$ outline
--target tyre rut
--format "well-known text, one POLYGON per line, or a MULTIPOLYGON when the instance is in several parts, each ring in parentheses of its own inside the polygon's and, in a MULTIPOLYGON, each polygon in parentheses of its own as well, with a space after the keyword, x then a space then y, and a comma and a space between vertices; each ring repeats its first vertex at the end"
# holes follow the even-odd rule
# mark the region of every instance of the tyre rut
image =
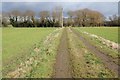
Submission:
POLYGON ((60 43, 58 47, 58 49, 56 59, 55 69, 54 78, 71 78, 71 74, 70 69, 71 71, 70 64, 69 52, 68 45, 68 40, 66 28, 64 28, 61 38, 60 43))
POLYGON ((107 68, 109 68, 113 73, 114 71, 116 75, 119 75, 120 70, 119 68, 118 70, 119 66, 113 62, 112 58, 109 57, 99 50, 94 46, 87 40, 82 36, 80 34, 78 31, 71 28, 72 32, 79 37, 79 39, 83 42, 87 49, 94 53, 94 54, 100 58, 107 68))

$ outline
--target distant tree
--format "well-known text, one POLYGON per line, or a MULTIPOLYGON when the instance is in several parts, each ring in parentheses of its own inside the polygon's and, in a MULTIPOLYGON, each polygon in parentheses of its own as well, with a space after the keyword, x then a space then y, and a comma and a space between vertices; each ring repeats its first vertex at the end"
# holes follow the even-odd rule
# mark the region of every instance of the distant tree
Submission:
POLYGON ((9 23, 9 17, 7 12, 2 12, 1 19, 0 19, 2 23, 2 25, 3 27, 7 27, 9 23))
POLYGON ((63 26, 63 8, 60 6, 56 6, 54 10, 52 11, 52 15, 53 21, 56 27, 56 24, 58 24, 58 27, 63 26))
POLYGON ((42 11, 39 13, 40 17, 40 22, 42 23, 42 27, 47 27, 48 26, 48 22, 47 22, 49 19, 50 15, 49 11, 42 11))
POLYGON ((19 26, 20 16, 21 12, 18 10, 13 10, 9 12, 8 11, 9 20, 12 25, 12 26, 17 27, 19 26))
POLYGON ((68 12, 68 13, 70 20, 68 20, 70 24, 71 23, 74 25, 79 26, 84 26, 82 27, 87 26, 99 26, 103 25, 104 20, 104 16, 102 15, 103 14, 97 11, 94 11, 86 8, 84 9, 77 10, 73 12, 68 12), (70 21, 71 19, 71 22, 70 21))
POLYGON ((25 19, 27 18, 26 24, 27 22, 28 25, 26 26, 31 27, 35 27, 35 23, 36 25, 35 20, 35 12, 31 10, 27 10, 24 15, 26 16, 25 19))
POLYGON ((75 13, 74 11, 68 11, 67 13, 69 17, 68 22, 70 26, 73 26, 74 24, 74 19, 73 21, 75 13))
POLYGON ((115 15, 111 15, 113 16, 109 16, 109 21, 110 19, 109 25, 112 26, 118 26, 119 22, 118 24, 119 18, 119 16, 115 15))
POLYGON ((14 10, 12 11, 11 12, 12 16, 13 16, 15 21, 18 22, 18 20, 20 16, 20 14, 21 14, 19 10, 14 10))
POLYGON ((95 26, 102 26, 105 19, 104 15, 101 13, 97 11, 91 11, 90 14, 90 20, 94 27, 95 26))
POLYGON ((15 27, 36 27, 34 26, 41 27, 60 27, 64 25, 65 26, 80 26, 84 27, 89 26, 87 27, 92 26, 103 26, 101 25, 110 26, 120 26, 120 16, 116 15, 110 16, 108 21, 104 19, 106 18, 104 16, 101 12, 94 10, 88 9, 88 8, 76 10, 74 11, 68 11, 67 14, 68 16, 67 17, 63 17, 63 8, 60 6, 56 6, 50 14, 50 11, 44 10, 39 12, 39 19, 38 16, 36 18, 36 12, 35 12, 32 10, 27 10, 24 12, 17 10, 13 10, 9 12, 5 13, 6 12, 3 12, 2 21, 2 25, 6 26, 10 23, 11 24, 15 27))

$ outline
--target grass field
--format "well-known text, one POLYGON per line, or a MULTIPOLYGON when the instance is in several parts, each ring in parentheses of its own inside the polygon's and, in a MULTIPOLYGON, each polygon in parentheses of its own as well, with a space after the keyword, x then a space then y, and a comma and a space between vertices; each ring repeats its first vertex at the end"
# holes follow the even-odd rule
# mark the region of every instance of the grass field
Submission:
POLYGON ((101 28, 103 27, 99 28, 98 27, 92 28, 87 28, 89 27, 85 28, 76 28, 80 33, 83 37, 84 37, 93 45, 98 49, 103 52, 105 53, 103 54, 110 56, 108 57, 112 57, 114 62, 117 64, 119 64, 117 59, 118 59, 119 54, 118 50, 114 50, 107 46, 101 43, 100 40, 91 38, 92 37, 87 34, 81 33, 84 31, 88 32, 89 33, 95 34, 107 39, 112 41, 117 42, 119 43, 118 38, 119 40, 118 33, 119 35, 118 31, 118 27, 110 27, 104 28, 106 27, 101 28))
POLYGON ((50 33, 54 30, 56 29, 54 28, 45 28, 47 29, 43 28, 10 28, 12 29, 7 28, 3 28, 3 44, 2 42, 3 46, 3 54, 4 52, 3 57, 3 61, 6 61, 6 58, 8 62, 9 58, 11 58, 19 54, 20 53, 27 53, 28 50, 29 52, 30 47, 34 45, 35 44, 36 44, 41 41, 50 33))
POLYGON ((119 37, 118 36, 119 32, 118 34, 118 27, 93 27, 95 28, 91 27, 86 27, 88 28, 84 27, 80 27, 82 28, 76 28, 79 30, 85 31, 89 33, 95 34, 109 40, 119 43, 118 40, 119 37))
POLYGON ((47 35, 54 31, 56 29, 54 28, 3 28, 2 33, 3 34, 2 37, 2 51, 3 49, 2 53, 4 54, 2 54, 3 70, 6 69, 4 70, 9 69, 13 69, 18 66, 15 65, 18 64, 22 61, 24 61, 24 58, 28 56, 29 56, 29 55, 31 51, 32 49, 33 51, 33 47, 45 39, 47 35), (12 64, 12 67, 8 66, 12 64))
POLYGON ((82 41, 80 41, 78 37, 74 35, 71 31, 71 34, 69 30, 68 32, 69 36, 69 41, 70 53, 71 63, 73 64, 71 64, 73 71, 72 70, 73 77, 78 78, 80 77, 93 78, 103 77, 101 78, 109 77, 113 77, 114 75, 108 70, 110 69, 106 69, 101 60, 89 50, 87 49, 85 45, 84 45, 82 41))
MULTIPOLYGON (((91 28, 85 27, 87 28, 79 27, 81 28, 75 27, 77 28, 3 28, 2 33, 2 47, 1 45, 2 51, 2 63, 3 61, 2 69, 2 73, 3 77, 10 78, 8 77, 15 78, 19 77, 26 78, 49 78, 54 77, 56 71, 54 70, 60 66, 64 69, 71 67, 70 71, 71 73, 71 77, 76 78, 107 78, 116 77, 116 76, 112 70, 108 68, 104 60, 100 57, 95 54, 94 53, 94 49, 98 50, 99 51, 103 51, 105 56, 104 57, 108 58, 107 56, 115 58, 111 60, 115 60, 118 58, 118 54, 117 50, 110 49, 110 48, 102 44, 97 39, 93 39, 88 35, 83 33, 81 33, 85 31, 89 33, 95 34, 102 37, 115 42, 118 42, 118 28, 108 28, 102 27, 104 28, 100 28, 94 27, 96 28, 91 28), (92 49, 88 49, 88 45, 86 45, 86 40, 97 48, 92 49), (58 51, 62 52, 64 54, 68 52, 69 57, 59 54, 59 58, 55 57, 58 56, 58 51), (64 59, 68 60, 71 63, 68 65, 62 64, 65 62, 64 59), (80 36, 85 38, 85 41, 81 40, 80 36), (77 33, 81 35, 79 36, 74 32, 79 32, 77 33), (63 46, 61 47, 58 46, 62 44, 63 46), (66 45, 66 48, 62 47, 66 45), (58 62, 62 60, 64 61, 60 62, 58 62), (66 36, 63 34, 67 34, 66 36), (58 64, 57 66, 54 64, 58 64)), ((60 72, 61 75, 61 72, 64 76, 65 70, 64 70, 60 72)), ((118 62, 114 61, 112 62, 116 63, 118 62)))

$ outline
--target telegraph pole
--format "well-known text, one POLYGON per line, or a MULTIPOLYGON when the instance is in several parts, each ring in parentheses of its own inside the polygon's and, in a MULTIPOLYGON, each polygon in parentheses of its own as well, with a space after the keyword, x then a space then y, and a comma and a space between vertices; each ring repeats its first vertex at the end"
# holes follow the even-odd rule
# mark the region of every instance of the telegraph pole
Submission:
POLYGON ((63 7, 61 13, 62 11, 61 15, 62 13, 61 20, 61 24, 63 28, 63 7))

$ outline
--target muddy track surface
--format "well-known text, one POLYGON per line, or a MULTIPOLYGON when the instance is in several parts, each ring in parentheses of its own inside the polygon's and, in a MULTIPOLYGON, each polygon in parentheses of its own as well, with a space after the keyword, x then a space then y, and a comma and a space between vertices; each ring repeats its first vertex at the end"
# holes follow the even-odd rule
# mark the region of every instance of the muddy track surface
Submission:
POLYGON ((70 66, 70 62, 69 58, 70 60, 69 55, 68 44, 68 40, 66 28, 64 28, 61 38, 57 53, 56 60, 55 68, 55 72, 53 77, 56 78, 71 78, 71 71, 70 73, 71 70, 70 66))
POLYGON ((120 71, 120 69, 118 69, 119 66, 113 62, 112 58, 109 57, 99 50, 94 46, 87 40, 83 37, 82 37, 78 31, 72 28, 71 27, 72 32, 79 37, 79 38, 85 45, 87 49, 94 53, 94 54, 100 58, 107 68, 108 67, 113 73, 114 71, 116 75, 118 75, 120 71))

